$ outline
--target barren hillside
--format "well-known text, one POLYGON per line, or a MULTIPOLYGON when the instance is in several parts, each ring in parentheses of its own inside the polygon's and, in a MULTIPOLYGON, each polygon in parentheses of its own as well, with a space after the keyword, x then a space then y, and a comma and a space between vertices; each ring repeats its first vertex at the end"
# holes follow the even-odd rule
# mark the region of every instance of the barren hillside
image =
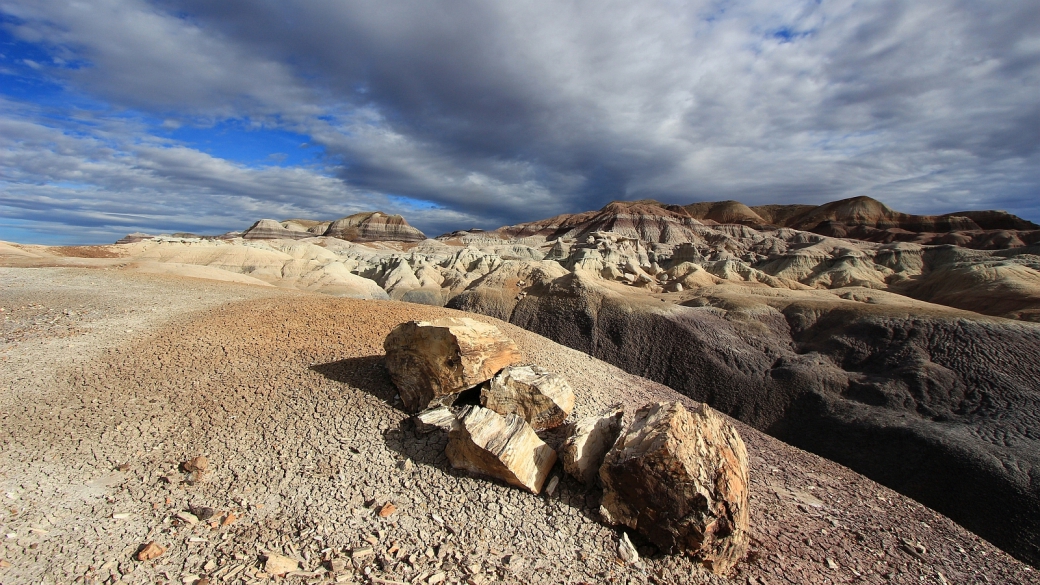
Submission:
MULTIPOLYGON (((714 582, 718 580, 685 559, 660 555, 637 540, 646 559, 643 570, 616 561, 618 533, 597 521, 597 491, 586 491, 565 477, 553 496, 536 496, 450 470, 437 439, 417 436, 394 401, 395 392, 381 364, 383 336, 398 322, 453 312, 420 305, 330 298, 260 287, 101 270, 4 268, 0 301, 6 318, 2 351, 0 487, 5 495, 1 580, 5 583, 84 580, 263 582, 261 555, 272 551, 299 559, 301 569, 289 580, 313 582, 568 582, 714 582), (177 465, 199 454, 209 458, 211 470, 199 479, 182 473, 177 465), (154 561, 137 562, 130 557, 148 540, 168 549, 154 561), (193 525, 177 518, 179 512, 212 508, 212 518, 193 525), (392 501, 398 511, 383 519, 376 510, 392 501)), ((732 578, 745 583, 822 582, 1037 582, 1032 570, 934 512, 843 468, 739 425, 751 455, 753 548, 732 578)), ((579 416, 621 399, 629 409, 652 399, 690 399, 523 330, 498 321, 531 361, 565 374, 577 390, 579 416)))

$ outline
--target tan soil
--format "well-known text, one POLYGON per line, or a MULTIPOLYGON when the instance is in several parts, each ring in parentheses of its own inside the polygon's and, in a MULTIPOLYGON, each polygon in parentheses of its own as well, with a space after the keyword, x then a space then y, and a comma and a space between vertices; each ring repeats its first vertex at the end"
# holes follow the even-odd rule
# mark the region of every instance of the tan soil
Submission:
MULTIPOLYGON (((345 300, 275 289, 108 271, 49 268, 0 270, 0 301, 5 319, 0 348, 0 490, 0 558, 12 565, 0 570, 0 582, 188 582, 207 575, 216 583, 263 582, 261 555, 269 551, 297 558, 305 571, 316 571, 323 559, 346 559, 345 582, 423 582, 443 571, 448 582, 464 582, 471 564, 491 582, 534 583, 723 583, 684 558, 658 555, 633 536, 646 558, 645 569, 620 564, 615 557, 619 532, 597 521, 598 494, 564 478, 554 496, 537 496, 450 470, 443 453, 443 437, 414 435, 382 365, 382 339, 398 322, 460 313, 405 303, 345 300), (173 516, 193 506, 214 507, 216 524, 184 525, 173 516), (211 468, 200 478, 179 471, 180 462, 205 454, 211 468), (154 561, 139 562, 131 558, 149 541, 168 549, 154 561), (375 555, 350 559, 349 551, 370 545, 375 555), (398 509, 384 519, 377 513, 389 501, 398 509)), ((1031 569, 932 511, 837 465, 782 444, 738 423, 751 457, 753 551, 732 577, 736 583, 1040 583, 1031 569)), ((496 324, 515 339, 530 361, 567 376, 576 390, 578 418, 620 400, 630 409, 654 399, 689 401, 674 392, 507 324, 469 315, 496 324)), ((332 582, 335 575, 307 573, 288 577, 291 582, 332 582)))
POLYGON ((104 245, 106 246, 60 246, 48 248, 49 252, 57 256, 87 258, 117 258, 126 257, 125 253, 121 254, 112 246, 104 245))

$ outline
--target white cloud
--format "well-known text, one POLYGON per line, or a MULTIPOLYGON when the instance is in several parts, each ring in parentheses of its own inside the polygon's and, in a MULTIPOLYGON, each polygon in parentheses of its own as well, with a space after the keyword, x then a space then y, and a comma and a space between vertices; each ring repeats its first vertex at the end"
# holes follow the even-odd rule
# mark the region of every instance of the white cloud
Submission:
MULTIPOLYGON (((1040 220, 1040 105, 1040 12, 1028 3, 975 4, 961 0, 860 2, 795 0, 590 2, 360 1, 223 2, 112 0, 87 3, 0 0, 0 11, 16 17, 15 34, 80 67, 63 70, 69 88, 177 125, 234 118, 305 133, 330 156, 327 169, 248 168, 150 138, 146 129, 97 130, 39 177, 86 174, 98 190, 169 192, 168 201, 192 208, 192 197, 226 197, 255 202, 256 209, 318 211, 347 197, 362 204, 401 197, 435 202, 441 208, 424 213, 431 222, 451 217, 486 226, 597 207, 615 198, 655 197, 671 201, 734 198, 750 203, 817 202, 867 193, 909 212, 939 212, 998 206, 1040 220), (75 148, 111 152, 95 163, 75 148)), ((6 177, 26 189, 40 169, 18 146, 5 156, 6 177)))
MULTIPOLYGON (((249 167, 157 139, 141 140, 140 127, 117 120, 88 118, 58 128, 38 110, 0 101, 0 214, 9 219, 40 222, 39 229, 89 233, 95 238, 115 239, 130 231, 193 231, 215 233, 246 227, 257 218, 318 217, 332 219, 357 212, 375 209, 410 215, 414 208, 385 195, 353 189, 331 175, 309 168, 249 167)), ((427 225, 435 229, 461 221, 475 221, 471 216, 447 210, 427 210, 427 225)))

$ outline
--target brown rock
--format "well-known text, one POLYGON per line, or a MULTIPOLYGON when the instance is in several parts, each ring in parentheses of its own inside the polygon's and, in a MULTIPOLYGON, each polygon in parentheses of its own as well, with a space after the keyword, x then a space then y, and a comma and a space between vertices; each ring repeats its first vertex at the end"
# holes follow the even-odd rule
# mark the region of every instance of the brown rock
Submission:
POLYGON ((453 467, 496 478, 538 494, 556 460, 556 452, 542 441, 524 419, 514 414, 500 415, 492 410, 470 405, 459 414, 458 423, 449 433, 446 454, 453 467))
POLYGON ((565 378, 537 366, 526 365, 506 367, 481 388, 481 405, 500 414, 516 414, 522 417, 537 431, 560 426, 573 409, 576 397, 565 378))
POLYGON ((618 405, 605 415, 583 419, 572 425, 569 435, 560 448, 559 455, 565 471, 572 476, 587 484, 593 484, 598 478, 599 470, 607 453, 614 445, 622 431, 623 409, 618 405))
POLYGON ((147 561, 155 559, 159 557, 166 552, 167 549, 153 542, 149 542, 140 548, 136 555, 136 559, 139 561, 147 561))
POLYGON ((189 505, 189 511, 201 521, 206 521, 213 517, 217 511, 212 507, 200 505, 189 505))
POLYGON ((395 513, 397 508, 393 503, 388 502, 382 506, 378 513, 379 516, 385 518, 395 513))
POLYGON ((715 573, 724 573, 745 555, 748 544, 748 465, 746 448, 735 429, 713 410, 704 405, 690 412, 679 403, 651 403, 638 410, 630 427, 606 456, 599 474, 605 488, 601 510, 607 522, 623 524, 640 532, 661 549, 671 552, 685 552, 699 559, 715 573))
POLYGON ((264 565, 264 571, 269 574, 274 575, 284 575, 289 572, 296 571, 299 567, 299 563, 297 560, 277 554, 269 553, 266 557, 264 565))
POLYGON ((186 472, 191 473, 195 472, 202 473, 207 471, 209 465, 208 458, 202 455, 199 455, 182 463, 182 469, 186 472))
POLYGON ((472 388, 488 380, 502 369, 519 361, 522 355, 513 341, 501 334, 497 327, 468 318, 447 318, 429 322, 407 322, 399 325, 385 338, 386 364, 391 378, 398 388, 406 409, 414 413, 433 405, 451 404, 459 392, 472 388))

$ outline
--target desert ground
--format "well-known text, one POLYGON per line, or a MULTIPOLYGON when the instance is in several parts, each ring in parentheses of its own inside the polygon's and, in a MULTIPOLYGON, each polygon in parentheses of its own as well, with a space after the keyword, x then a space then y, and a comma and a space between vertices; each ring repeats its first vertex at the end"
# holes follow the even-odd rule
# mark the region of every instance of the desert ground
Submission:
MULTIPOLYGON (((685 557, 662 555, 632 533, 643 559, 636 565, 618 559, 619 529, 607 527, 597 517, 599 490, 584 488, 555 469, 561 481, 555 493, 536 495, 452 470, 443 455, 443 436, 416 434, 382 365, 384 336, 399 322, 461 313, 445 308, 385 300, 346 299, 292 289, 142 272, 139 267, 102 263, 89 267, 51 266, 10 259, 0 273, 3 332, 0 347, 0 477, 1 583, 269 583, 262 559, 270 552, 292 557, 301 563, 286 582, 425 583, 1040 583, 1035 571, 937 512, 830 461, 787 445, 735 420, 750 454, 752 547, 748 557, 727 577, 715 577, 685 557), (157 559, 140 562, 133 556, 148 541, 167 549, 157 559), (210 461, 206 473, 184 473, 180 464, 201 455, 210 461), (379 515, 389 501, 397 511, 379 515)), ((497 326, 516 341, 529 361, 566 375, 578 396, 574 417, 591 414, 617 401, 632 410, 651 400, 693 401, 674 391, 492 317, 469 315, 497 326)))

